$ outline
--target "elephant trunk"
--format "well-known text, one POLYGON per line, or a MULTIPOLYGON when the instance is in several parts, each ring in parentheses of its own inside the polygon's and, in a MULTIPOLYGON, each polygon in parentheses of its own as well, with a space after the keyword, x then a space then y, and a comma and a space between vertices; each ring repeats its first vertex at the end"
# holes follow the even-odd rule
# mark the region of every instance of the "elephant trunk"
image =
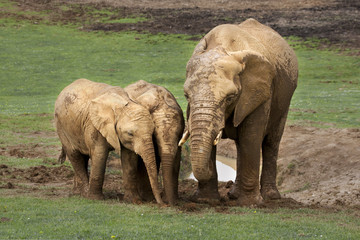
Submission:
POLYGON ((210 157, 213 145, 212 144, 213 138, 207 137, 202 136, 197 133, 199 131, 194 131, 190 134, 192 135, 190 144, 191 150, 191 161, 193 173, 196 179, 200 182, 206 182, 210 180, 213 174, 214 169, 213 169, 210 157))
POLYGON ((211 158, 211 153, 213 148, 214 142, 220 131, 223 127, 222 123, 221 114, 218 114, 215 107, 211 107, 201 104, 201 106, 194 105, 194 111, 190 113, 189 123, 189 127, 191 139, 190 143, 191 151, 191 162, 194 175, 196 179, 200 182, 207 182, 214 176, 216 169, 215 170, 211 158))
POLYGON ((148 174, 150 183, 154 196, 158 204, 163 204, 160 193, 160 189, 158 183, 158 176, 156 163, 154 147, 152 140, 150 140, 140 148, 144 149, 139 153, 139 154, 143 160, 148 174))
POLYGON ((175 158, 175 154, 169 153, 162 153, 164 154, 160 154, 163 178, 164 189, 167 200, 169 204, 174 205, 177 197, 177 191, 178 179, 177 167, 175 163, 176 162, 175 158))

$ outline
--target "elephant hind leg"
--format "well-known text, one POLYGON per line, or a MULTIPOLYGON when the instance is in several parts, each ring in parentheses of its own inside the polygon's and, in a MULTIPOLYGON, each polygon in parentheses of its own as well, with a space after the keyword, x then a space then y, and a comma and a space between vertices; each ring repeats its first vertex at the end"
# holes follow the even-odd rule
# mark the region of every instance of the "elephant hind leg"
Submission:
POLYGON ((276 185, 277 169, 277 161, 280 143, 283 133, 286 120, 286 116, 281 118, 278 125, 267 135, 265 137, 262 143, 262 154, 263 160, 261 180, 260 182, 261 186, 261 194, 264 199, 280 199, 281 197, 276 185))
POLYGON ((150 201, 154 200, 154 196, 152 190, 148 175, 145 165, 141 157, 138 158, 137 173, 137 190, 142 200, 146 201, 150 201))
POLYGON ((80 152, 76 150, 71 151, 67 151, 64 147, 65 152, 68 157, 68 158, 72 165, 74 172, 74 179, 73 194, 77 195, 86 196, 88 192, 89 188, 89 181, 88 166, 89 156, 81 154, 80 152))

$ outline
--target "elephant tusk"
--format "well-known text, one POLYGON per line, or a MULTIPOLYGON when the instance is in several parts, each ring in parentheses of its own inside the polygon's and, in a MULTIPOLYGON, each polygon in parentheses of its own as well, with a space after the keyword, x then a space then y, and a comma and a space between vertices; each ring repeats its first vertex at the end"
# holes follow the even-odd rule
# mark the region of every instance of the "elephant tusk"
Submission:
POLYGON ((219 142, 222 136, 223 130, 220 130, 219 134, 217 136, 214 141, 213 145, 216 146, 219 142))
POLYGON ((178 144, 178 146, 182 146, 188 139, 190 135, 190 134, 188 130, 186 130, 178 144))

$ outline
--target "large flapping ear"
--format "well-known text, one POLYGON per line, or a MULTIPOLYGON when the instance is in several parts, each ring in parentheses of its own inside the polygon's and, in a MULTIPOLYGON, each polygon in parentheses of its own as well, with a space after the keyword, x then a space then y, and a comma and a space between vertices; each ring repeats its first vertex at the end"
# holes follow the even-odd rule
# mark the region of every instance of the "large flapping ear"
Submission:
POLYGON ((105 137, 108 143, 117 150, 120 150, 120 142, 117 135, 115 127, 116 127, 116 123, 115 110, 117 108, 126 106, 128 103, 128 101, 117 94, 113 93, 107 93, 102 95, 91 101, 89 108, 89 113, 90 119, 96 129, 101 133, 103 137, 105 137))
POLYGON ((245 50, 245 51, 234 52, 230 54, 232 56, 244 66, 243 70, 240 74, 240 82, 242 91, 238 101, 235 107, 235 110, 233 122, 235 127, 236 127, 252 112, 258 107, 265 102, 271 97, 272 85, 272 81, 275 75, 275 69, 267 59, 262 55, 258 53, 253 51, 249 51, 245 50))

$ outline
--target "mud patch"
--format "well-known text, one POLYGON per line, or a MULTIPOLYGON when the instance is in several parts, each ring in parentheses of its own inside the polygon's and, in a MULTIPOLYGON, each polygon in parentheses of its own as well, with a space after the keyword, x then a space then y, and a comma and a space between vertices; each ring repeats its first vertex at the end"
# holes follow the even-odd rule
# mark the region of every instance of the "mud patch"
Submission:
MULTIPOLYGON (((278 162, 278 174, 277 181, 279 190, 282 192, 282 196, 286 198, 292 198, 304 204, 310 205, 335 206, 360 206, 360 134, 360 129, 322 129, 311 127, 288 126, 285 130, 280 147, 278 162)), ((236 158, 236 147, 232 140, 223 140, 219 143, 218 154, 233 158, 236 158)))
POLYGON ((3 15, 31 20, 35 22, 44 21, 70 23, 82 23, 81 29, 88 31, 136 31, 140 32, 182 34, 190 35, 192 39, 197 40, 215 26, 227 23, 239 23, 248 18, 254 18, 278 31, 283 36, 296 36, 304 39, 313 38, 328 39, 320 45, 333 46, 342 49, 351 48, 355 50, 354 55, 359 54, 360 42, 360 18, 359 11, 360 5, 359 1, 333 0, 310 0, 298 2, 289 0, 269 1, 254 0, 250 1, 221 1, 211 2, 203 0, 197 1, 177 1, 173 0, 159 1, 110 1, 85 0, 61 1, 48 1, 28 0, 19 2, 18 7, 24 11, 47 11, 49 16, 43 18, 39 15, 34 16, 14 14, 10 12, 3 15), (146 19, 133 23, 122 23, 117 20, 125 18, 137 18, 146 19))
MULTIPOLYGON (((276 201, 265 201, 260 208, 275 209, 280 207, 293 208, 312 207, 321 208, 326 207, 355 208, 360 209, 360 194, 359 190, 360 182, 360 133, 360 129, 321 129, 312 127, 292 126, 287 126, 281 143, 278 164, 278 186, 283 198, 276 201)), ((32 195, 44 197, 66 197, 72 194, 73 172, 71 167, 64 165, 51 167, 42 165, 26 168, 17 168, 0 163, 0 187, 5 195, 32 195)), ((212 204, 193 203, 191 199, 197 188, 197 181, 186 179, 179 182, 179 211, 196 212, 206 208, 213 208, 219 212, 232 212, 231 207, 237 204, 228 199, 227 194, 231 187, 233 181, 225 182, 219 182, 219 191, 221 198, 220 202, 212 204)), ((123 194, 121 166, 119 158, 115 153, 111 153, 108 162, 104 185, 104 192, 106 199, 123 200, 123 194)), ((218 154, 233 158, 236 157, 236 150, 233 141, 224 139, 218 144, 218 154)))

